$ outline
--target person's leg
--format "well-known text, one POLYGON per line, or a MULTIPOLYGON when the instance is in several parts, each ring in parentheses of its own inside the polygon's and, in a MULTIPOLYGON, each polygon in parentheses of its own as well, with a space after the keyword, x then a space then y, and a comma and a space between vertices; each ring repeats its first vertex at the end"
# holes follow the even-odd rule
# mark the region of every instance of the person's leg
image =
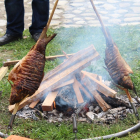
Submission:
POLYGON ((7 17, 7 28, 6 33, 9 34, 14 35, 18 34, 18 35, 20 34, 21 35, 24 29, 24 9, 23 0, 5 0, 5 6, 7 17))
POLYGON ((46 25, 48 21, 49 15, 49 0, 32 0, 32 8, 33 12, 32 19, 32 24, 29 28, 29 30, 34 39, 37 41, 35 38, 35 35, 37 35, 36 37, 38 38, 43 29, 46 25))
POLYGON ((22 33, 24 29, 24 11, 23 0, 5 0, 5 6, 7 17, 7 21, 6 32, 4 36, 0 38, 0 46, 7 44, 10 42, 17 40, 21 38, 22 38, 22 33))

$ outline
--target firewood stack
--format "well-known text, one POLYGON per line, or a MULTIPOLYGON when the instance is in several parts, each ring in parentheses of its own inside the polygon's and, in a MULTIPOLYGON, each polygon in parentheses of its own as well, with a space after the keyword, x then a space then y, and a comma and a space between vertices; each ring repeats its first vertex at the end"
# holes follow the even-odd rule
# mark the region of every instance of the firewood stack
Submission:
MULTIPOLYGON (((97 91, 98 91, 103 94, 107 97, 111 97, 114 98, 116 94, 116 92, 105 85, 102 81, 102 77, 95 74, 84 71, 82 70, 91 64, 92 61, 96 61, 100 58, 99 54, 96 50, 92 44, 90 47, 84 49, 79 51, 68 58, 54 69, 47 73, 44 77, 38 89, 32 96, 28 97, 23 101, 21 102, 19 106, 19 110, 25 106, 25 105, 29 105, 32 109, 39 102, 41 98, 44 94, 48 93, 43 103, 42 104, 42 109, 45 111, 52 111, 53 109, 53 104, 56 97, 60 88, 71 84, 75 92, 77 98, 77 102, 80 104, 84 102, 84 99, 81 93, 81 89, 84 93, 86 97, 87 96, 91 101, 94 97, 103 111, 106 111, 111 108, 103 99, 97 91)), ((12 112, 15 106, 16 105, 10 105, 9 107, 9 111, 12 112)))

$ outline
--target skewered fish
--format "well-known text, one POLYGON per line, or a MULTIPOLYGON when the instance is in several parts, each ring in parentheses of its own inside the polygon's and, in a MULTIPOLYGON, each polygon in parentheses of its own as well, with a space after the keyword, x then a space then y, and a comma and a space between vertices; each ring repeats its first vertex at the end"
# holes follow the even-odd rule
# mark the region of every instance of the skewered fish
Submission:
POLYGON ((109 32, 105 27, 102 21, 92 0, 90 0, 94 10, 101 24, 103 33, 105 37, 106 41, 105 59, 105 64, 107 68, 106 69, 109 73, 109 74, 114 82, 115 82, 116 86, 125 91, 127 95, 132 107, 137 118, 139 119, 139 117, 136 109, 134 105, 130 94, 128 90, 129 89, 134 91, 137 96, 137 93, 134 85, 129 75, 130 74, 134 73, 133 72, 129 65, 128 65, 122 57, 117 46, 113 40, 109 32))
POLYGON ((31 96, 38 88, 42 80, 44 74, 45 58, 45 52, 47 44, 57 35, 55 34, 54 34, 51 36, 47 37, 46 32, 46 28, 47 28, 46 26, 43 30, 41 35, 37 42, 31 49, 23 59, 17 63, 10 73, 8 77, 8 80, 14 82, 10 85, 12 86, 11 90, 10 99, 10 103, 11 105, 19 102, 24 99, 27 95, 31 96))

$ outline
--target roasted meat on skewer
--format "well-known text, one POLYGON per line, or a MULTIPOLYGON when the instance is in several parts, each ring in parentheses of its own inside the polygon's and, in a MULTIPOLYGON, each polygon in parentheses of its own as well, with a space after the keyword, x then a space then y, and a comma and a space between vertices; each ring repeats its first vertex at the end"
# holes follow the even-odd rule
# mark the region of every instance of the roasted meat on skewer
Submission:
POLYGON ((30 96, 35 93, 35 92, 38 88, 42 80, 44 74, 45 58, 45 52, 47 44, 54 38, 56 34, 52 35, 51 37, 47 37, 45 27, 38 41, 37 42, 31 49, 23 59, 17 63, 10 73, 8 77, 8 80, 13 82, 11 89, 10 102, 11 105, 19 102, 25 98, 28 94, 30 96))
POLYGON ((128 97, 135 114, 138 119, 139 119, 139 117, 136 109, 134 105, 133 104, 132 99, 128 90, 129 89, 134 91, 137 96, 136 90, 132 81, 129 75, 130 74, 134 73, 133 72, 130 67, 125 61, 122 57, 117 46, 113 40, 109 32, 105 27, 99 15, 93 2, 93 0, 90 0, 94 10, 101 24, 102 28, 106 41, 105 59, 105 64, 107 68, 106 69, 109 73, 110 76, 117 86, 125 91, 128 97))

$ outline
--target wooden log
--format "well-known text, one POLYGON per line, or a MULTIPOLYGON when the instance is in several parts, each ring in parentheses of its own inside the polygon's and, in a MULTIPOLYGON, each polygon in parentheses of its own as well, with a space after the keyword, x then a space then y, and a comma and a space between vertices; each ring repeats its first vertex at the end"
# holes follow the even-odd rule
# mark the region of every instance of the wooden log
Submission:
POLYGON ((77 83, 79 87, 86 95, 89 99, 93 99, 92 98, 91 96, 88 92, 82 85, 78 80, 77 83))
MULTIPOLYGON (((70 67, 69 67, 65 70, 53 77, 52 78, 42 82, 40 86, 36 92, 31 96, 30 97, 29 99, 24 101, 19 104, 19 108, 17 109, 20 109, 24 107, 26 105, 41 98, 45 93, 49 92, 60 84, 65 80, 69 79, 69 78, 73 77, 74 74, 80 71, 86 67, 94 60, 98 60, 100 58, 98 52, 94 49, 96 48, 92 47, 92 51, 91 56, 90 54, 87 58, 83 59, 79 62, 74 65, 73 65, 70 67)), ((11 112, 14 110, 8 110, 11 112)))
POLYGON ((106 110, 110 109, 110 107, 103 99, 96 90, 96 86, 95 88, 94 86, 90 81, 89 79, 85 77, 86 78, 82 79, 86 85, 86 86, 88 89, 93 95, 95 99, 99 105, 102 109, 104 111, 108 111, 106 110))
POLYGON ((74 83, 74 79, 70 79, 70 80, 64 82, 59 85, 53 89, 51 90, 54 91, 60 88, 74 83))
POLYGON ((58 91, 54 92, 50 92, 46 97, 43 103, 42 104, 42 110, 45 111, 52 111, 53 109, 53 103, 58 93, 58 91))
POLYGON ((103 94, 99 92, 100 95, 106 103, 108 103, 111 107, 115 108, 120 107, 124 107, 132 109, 133 108, 129 105, 130 104, 124 101, 120 98, 116 97, 118 98, 110 98, 112 97, 109 98, 107 97, 103 94))
MULTIPOLYGON (((97 80, 102 82, 102 76, 100 76, 96 74, 89 72, 86 71, 86 73, 87 73, 93 77, 93 78, 97 79, 97 80)), ((84 71, 83 70, 83 72, 84 72, 84 71)), ((83 74, 83 76, 84 76, 84 75, 83 74)))
POLYGON ((33 108, 39 103, 40 99, 38 100, 33 102, 28 106, 31 108, 33 108))
POLYGON ((44 76, 43 81, 47 79, 52 78, 52 76, 54 76, 65 70, 66 68, 70 67, 75 64, 91 55, 92 53, 92 56, 95 52, 95 49, 93 45, 91 45, 91 46, 82 50, 80 50, 80 51, 76 53, 61 64, 59 65, 54 69, 49 72, 44 76))
MULTIPOLYGON (((14 65, 20 61, 21 60, 15 60, 11 61, 8 61, 3 63, 3 66, 5 66, 3 67, 10 66, 14 65)), ((66 56, 64 55, 57 55, 53 56, 47 56, 45 57, 47 61, 48 60, 53 60, 59 58, 64 58, 66 56)), ((72 56, 74 54, 67 54, 68 56, 72 56)))
POLYGON ((95 86, 98 91, 102 93, 106 96, 108 97, 108 96, 112 97, 112 98, 116 96, 117 92, 108 87, 104 84, 93 77, 85 71, 82 71, 82 73, 84 76, 83 77, 89 78, 94 86, 95 86))
POLYGON ((3 77, 4 77, 8 70, 8 67, 1 67, 0 70, 0 81, 1 81, 3 77))
POLYGON ((80 91, 78 81, 77 82, 76 78, 74 78, 73 88, 75 92, 77 99, 79 104, 84 102, 82 95, 80 91))

